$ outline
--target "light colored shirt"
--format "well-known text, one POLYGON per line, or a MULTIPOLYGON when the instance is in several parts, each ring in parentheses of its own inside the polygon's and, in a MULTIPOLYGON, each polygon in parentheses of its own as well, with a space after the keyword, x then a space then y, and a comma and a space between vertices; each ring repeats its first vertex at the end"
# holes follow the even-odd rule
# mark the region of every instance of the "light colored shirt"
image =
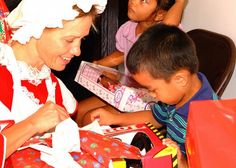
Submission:
POLYGON ((133 44, 135 43, 139 36, 136 36, 136 29, 137 23, 132 21, 128 21, 121 25, 116 34, 116 49, 124 53, 124 60, 125 70, 125 74, 128 74, 128 71, 126 65, 126 58, 129 51, 133 44))

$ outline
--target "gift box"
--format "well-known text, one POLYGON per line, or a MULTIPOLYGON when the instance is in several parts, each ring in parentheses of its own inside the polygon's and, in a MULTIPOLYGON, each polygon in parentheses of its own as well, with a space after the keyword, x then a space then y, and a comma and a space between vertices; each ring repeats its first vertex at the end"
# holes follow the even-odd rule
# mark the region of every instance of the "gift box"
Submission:
POLYGON ((134 160, 126 159, 126 163, 127 167, 135 167, 150 168, 154 167, 163 168, 177 168, 177 149, 173 147, 169 146, 163 145, 161 140, 164 138, 163 129, 159 130, 149 123, 145 124, 141 124, 133 125, 122 127, 118 127, 104 130, 104 134, 111 137, 119 139, 124 142, 128 144, 130 144, 139 148, 142 154, 142 157, 140 161, 134 160))
POLYGON ((199 101, 195 101, 190 104, 190 109, 188 119, 187 131, 186 140, 186 147, 189 164, 190 168, 209 168, 213 167, 216 168, 220 168, 224 167, 227 168, 231 168, 236 167, 236 153, 235 155, 236 147, 236 142, 235 144, 236 136, 236 99, 231 99, 229 100, 213 100, 199 101))
POLYGON ((78 70, 75 80, 78 83, 108 103, 121 111, 130 112, 144 110, 148 110, 153 103, 157 101, 156 99, 150 96, 147 89, 143 88, 130 77, 125 75, 121 73, 115 69, 94 64, 88 62, 82 61, 78 70))

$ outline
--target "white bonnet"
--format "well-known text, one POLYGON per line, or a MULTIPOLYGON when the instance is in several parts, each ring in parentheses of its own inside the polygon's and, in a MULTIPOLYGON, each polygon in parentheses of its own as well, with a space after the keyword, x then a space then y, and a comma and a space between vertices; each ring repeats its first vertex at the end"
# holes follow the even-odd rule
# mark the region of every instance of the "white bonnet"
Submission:
POLYGON ((61 28, 63 27, 62 20, 72 20, 79 15, 79 11, 73 10, 73 5, 77 5, 79 9, 86 13, 90 11, 93 5, 96 7, 98 13, 102 13, 104 11, 107 1, 108 0, 22 0, 18 6, 8 15, 7 20, 11 28, 17 28, 17 30, 13 32, 12 40, 16 40, 23 44, 29 41, 31 37, 40 38, 41 35, 45 27, 52 28, 57 28, 55 27, 61 28))

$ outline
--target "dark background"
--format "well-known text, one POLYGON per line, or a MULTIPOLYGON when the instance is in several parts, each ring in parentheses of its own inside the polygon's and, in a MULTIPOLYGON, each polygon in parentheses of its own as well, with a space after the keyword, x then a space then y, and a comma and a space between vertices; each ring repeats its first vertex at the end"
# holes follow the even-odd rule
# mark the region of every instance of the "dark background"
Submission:
MULTIPOLYGON (((74 79, 80 64, 82 60, 92 62, 93 60, 97 60, 107 55, 115 50, 115 36, 116 32, 121 24, 128 20, 127 15, 127 6, 128 0, 109 0, 105 11, 96 19, 95 24, 98 32, 91 30, 89 35, 82 41, 81 48, 81 57, 74 57, 64 70, 59 72, 53 71, 56 76, 62 80, 78 101, 82 100, 92 95, 92 93, 75 82, 74 79)), ((6 5, 7 4, 9 11, 13 10, 18 4, 22 0, 5 0, 6 5)))

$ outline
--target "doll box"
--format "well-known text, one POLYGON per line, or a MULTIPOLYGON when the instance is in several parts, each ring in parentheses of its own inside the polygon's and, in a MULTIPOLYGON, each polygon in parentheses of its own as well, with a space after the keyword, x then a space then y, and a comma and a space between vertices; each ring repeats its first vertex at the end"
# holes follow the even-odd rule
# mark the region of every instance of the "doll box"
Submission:
POLYGON ((150 105, 157 101, 157 100, 150 96, 148 90, 142 87, 129 77, 124 75, 117 70, 112 68, 102 66, 87 62, 82 61, 75 78, 75 81, 99 97, 108 103, 121 111, 131 112, 136 111, 142 110, 146 110, 150 109, 150 105))
POLYGON ((162 144, 162 141, 161 141, 164 137, 163 129, 158 130, 160 129, 155 128, 152 124, 149 123, 145 124, 141 124, 133 125, 122 127, 118 127, 104 130, 104 134, 111 137, 120 139, 121 141, 134 146, 138 147, 140 150, 142 155, 141 162, 139 162, 136 160, 132 160, 126 159, 126 166, 129 167, 138 167, 149 168, 153 167, 164 168, 176 168, 178 167, 177 162, 177 149, 170 146, 168 147, 162 144))

